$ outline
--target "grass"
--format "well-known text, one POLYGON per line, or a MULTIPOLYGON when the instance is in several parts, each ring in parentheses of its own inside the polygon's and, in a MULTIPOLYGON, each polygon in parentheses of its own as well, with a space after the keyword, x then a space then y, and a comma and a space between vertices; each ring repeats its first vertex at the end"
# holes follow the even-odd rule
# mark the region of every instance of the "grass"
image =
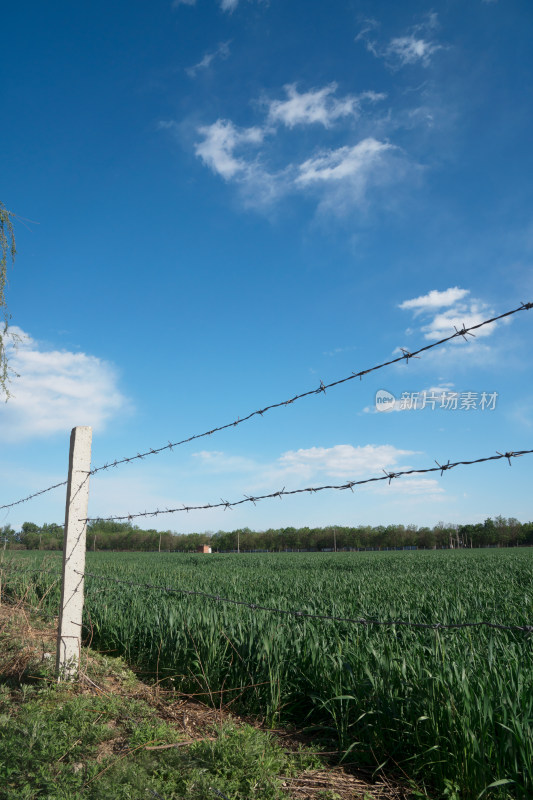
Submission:
MULTIPOLYGON (((168 800, 214 800, 218 797, 230 800, 285 800, 293 796, 287 787, 298 785, 299 776, 311 776, 323 767, 319 757, 304 748, 288 749, 281 746, 272 734, 224 715, 216 723, 207 709, 208 721, 198 726, 186 720, 198 707, 183 700, 160 702, 157 692, 139 682, 120 658, 112 658, 84 650, 82 660, 83 670, 80 681, 56 684, 53 673, 53 652, 53 628, 29 612, 4 606, 0 610, 0 800, 110 800, 145 800, 152 797, 168 800)), ((332 800, 346 796, 320 788, 311 795, 296 795, 332 800)))
POLYGON ((232 800, 260 797, 269 800, 279 800, 284 796, 279 775, 295 770, 296 762, 264 733, 248 726, 240 728, 228 723, 217 731, 214 741, 200 741, 185 749, 171 748, 159 751, 146 749, 179 741, 180 736, 173 727, 157 718, 151 709, 141 702, 98 697, 72 696, 49 689, 28 691, 23 702, 15 712, 6 704, 0 716, 0 735, 3 741, 0 771, 0 797, 16 800, 45 797, 49 800, 76 800, 80 798, 126 800, 160 795, 169 800, 180 798, 213 799, 216 795, 215 789, 232 800))

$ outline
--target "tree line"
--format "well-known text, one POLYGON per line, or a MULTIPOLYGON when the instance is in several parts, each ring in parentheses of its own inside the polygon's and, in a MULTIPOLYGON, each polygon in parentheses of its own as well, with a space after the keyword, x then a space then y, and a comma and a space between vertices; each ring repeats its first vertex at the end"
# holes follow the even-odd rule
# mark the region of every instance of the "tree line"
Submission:
MULTIPOLYGON (((399 524, 384 526, 360 525, 356 526, 290 527, 253 531, 247 527, 230 531, 212 531, 181 534, 171 531, 146 530, 128 522, 94 521, 87 526, 87 549, 98 551, 150 551, 195 552, 202 544, 210 545, 215 552, 241 551, 317 551, 401 548, 452 548, 533 545, 533 522, 520 523, 517 519, 498 516, 479 523, 460 525, 439 523, 432 527, 399 524)), ((55 525, 39 525, 26 521, 18 532, 8 525, 0 528, 0 546, 10 549, 45 550, 61 550, 63 545, 63 531, 55 525)))

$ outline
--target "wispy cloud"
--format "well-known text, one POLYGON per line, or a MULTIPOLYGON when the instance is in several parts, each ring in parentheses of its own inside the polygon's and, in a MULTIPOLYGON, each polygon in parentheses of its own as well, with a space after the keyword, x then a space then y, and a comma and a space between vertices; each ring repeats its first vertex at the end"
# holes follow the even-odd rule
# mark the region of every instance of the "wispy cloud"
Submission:
POLYGON ((444 47, 432 38, 433 32, 438 26, 438 19, 436 14, 433 12, 428 14, 423 22, 413 26, 402 36, 393 37, 386 43, 380 42, 377 36, 379 24, 375 19, 366 19, 362 28, 355 40, 363 42, 369 52, 375 56, 384 60, 391 69, 398 69, 408 65, 419 64, 425 67, 429 66, 432 56, 444 47))
POLYGON ((350 346, 338 347, 334 348, 331 350, 322 352, 324 356, 332 357, 346 352, 353 351, 357 349, 357 345, 348 345, 350 346))
POLYGON ((469 290, 463 289, 456 286, 443 291, 436 290, 432 290, 425 295, 421 296, 402 302, 398 307, 403 310, 412 310, 416 313, 426 312, 436 308, 451 306, 461 300, 469 294, 469 290))
MULTIPOLYGON (((470 297, 470 291, 456 286, 443 291, 432 290, 425 295, 404 301, 398 305, 400 309, 413 311, 416 316, 423 316, 426 320, 420 329, 427 340, 437 340, 450 335, 456 329, 460 329, 464 326, 470 327, 479 323, 493 314, 492 310, 484 301, 470 297)), ((475 336, 479 338, 487 337, 494 333, 498 323, 492 323, 477 330, 475 336)))
POLYGON ((198 63, 190 67, 186 68, 186 73, 193 79, 199 71, 209 68, 213 61, 218 58, 225 59, 229 57, 230 53, 229 42, 223 42, 212 52, 206 53, 198 63))
MULTIPOLYGON (((336 84, 321 88, 300 93, 293 84, 285 88, 288 99, 262 102, 265 114, 260 124, 249 127, 238 127, 231 120, 219 119, 214 124, 201 126, 196 130, 200 138, 195 144, 196 155, 215 173, 239 186, 243 197, 248 204, 258 206, 270 203, 289 193, 318 194, 320 208, 341 214, 349 207, 362 204, 369 188, 395 179, 399 175, 398 162, 404 159, 400 150, 391 143, 369 136, 350 144, 311 151, 309 156, 300 161, 292 160, 279 167, 281 142, 277 141, 283 129, 291 129, 303 125, 318 125, 327 128, 340 121, 360 114, 362 101, 376 102, 385 96, 370 91, 357 96, 335 97, 336 84), (275 169, 270 165, 276 163, 275 169)), ((162 122, 159 127, 171 128, 173 122, 162 122)), ((353 131, 349 130, 346 135, 353 141, 353 131)))
POLYGON ((2 410, 0 421, 0 439, 14 441, 66 432, 76 425, 90 425, 95 430, 102 430, 109 421, 128 407, 128 402, 119 389, 116 371, 111 364, 91 355, 63 350, 50 350, 42 346, 14 325, 10 330, 21 337, 21 343, 15 348, 8 342, 11 368, 21 377, 15 378, 11 386, 12 397, 2 410))
POLYGON ((443 47, 431 41, 419 38, 413 35, 409 35, 392 39, 386 49, 385 54, 392 62, 396 61, 399 67, 419 62, 424 66, 428 66, 432 55, 443 47))
POLYGON ((363 183, 367 174, 379 160, 381 155, 392 148, 390 144, 368 137, 352 147, 345 146, 340 148, 322 152, 302 163, 299 167, 295 183, 303 186, 318 182, 326 183, 358 178, 363 183))
POLYGON ((240 456, 228 455, 221 451, 210 451, 204 450, 191 454, 197 465, 202 471, 216 474, 225 473, 247 473, 257 471, 257 463, 252 459, 240 456))
POLYGON ((238 128, 229 120, 218 119, 214 124, 200 127, 197 132, 205 138, 195 145, 196 154, 202 159, 207 166, 227 180, 243 174, 249 171, 250 163, 244 156, 236 156, 234 151, 243 149, 250 145, 259 145, 263 140, 265 132, 261 127, 238 128))
MULTIPOLYGON (((480 323, 493 313, 487 305, 478 301, 473 300, 464 304, 457 304, 452 308, 437 314, 422 328, 425 338, 429 340, 438 340, 450 335, 455 330, 461 330, 463 326, 470 327, 480 323)), ((498 323, 491 323, 477 330, 474 335, 478 338, 487 337, 493 334, 498 323)))
POLYGON ((227 181, 236 182, 251 205, 258 206, 276 201, 282 196, 293 192, 318 194, 320 208, 341 214, 354 205, 362 205, 370 187, 395 178, 396 166, 388 159, 388 155, 397 149, 392 145, 369 137, 352 146, 322 150, 301 163, 290 163, 276 172, 270 172, 257 148, 271 131, 257 127, 239 129, 229 120, 218 120, 214 125, 201 127, 198 132, 205 138, 195 145, 195 151, 205 164, 227 181))
POLYGON ((376 47, 375 37, 380 26, 379 22, 373 18, 367 18, 363 20, 363 24, 361 29, 355 38, 355 42, 362 41, 368 51, 378 56, 378 53, 376 47))
POLYGON ((348 444, 340 444, 329 448, 315 447, 286 452, 278 460, 279 468, 287 475, 296 475, 304 480, 321 474, 341 479, 357 478, 379 472, 384 469, 390 469, 397 466, 400 459, 406 456, 413 455, 414 451, 402 450, 390 445, 368 445, 355 447, 348 444))
POLYGON ((341 444, 330 447, 314 447, 285 451, 274 462, 264 463, 218 451, 203 451, 193 454, 196 468, 202 472, 233 475, 239 472, 242 476, 241 480, 246 480, 249 489, 256 489, 276 490, 280 484, 297 488, 305 481, 317 481, 333 479, 346 480, 353 478, 370 477, 382 471, 410 467, 403 462, 406 456, 417 455, 415 451, 398 449, 391 444, 355 446, 348 444, 341 444))
MULTIPOLYGON (((410 469, 412 465, 406 462, 406 457, 420 455, 416 451, 398 449, 391 444, 355 446, 348 444, 340 444, 329 447, 314 447, 287 451, 270 463, 261 463, 216 451, 203 451, 195 455, 203 472, 211 473, 214 469, 218 474, 227 473, 229 477, 242 472, 238 479, 241 493, 244 485, 246 493, 268 493, 284 486, 288 489, 302 488, 307 485, 319 485, 323 482, 337 482, 369 478, 387 472, 410 469)), ((412 476, 384 485, 390 494, 424 495, 429 492, 441 495, 444 491, 435 479, 412 476)), ((371 483, 360 488, 371 492, 380 491, 381 484, 371 483)))
POLYGON ((320 89, 316 89, 305 92, 299 92, 295 84, 289 84, 284 87, 288 98, 284 100, 273 100, 268 103, 268 118, 271 123, 281 123, 292 129, 297 125, 320 124, 327 128, 331 127, 336 121, 344 117, 356 117, 360 112, 361 105, 363 101, 376 102, 385 98, 385 94, 368 91, 357 95, 347 95, 340 98, 334 97, 338 85, 334 82, 320 89))
MULTIPOLYGON (((224 11, 231 13, 238 7, 239 0, 219 0, 220 8, 224 11)), ((196 4, 196 0, 172 0, 172 8, 176 8, 183 4, 184 5, 194 6, 196 4)))
MULTIPOLYGON (((426 295, 405 301, 398 306, 413 314, 416 324, 411 325, 406 331, 406 337, 416 337, 415 341, 420 341, 421 334, 427 341, 435 341, 449 337, 466 326, 468 328, 494 316, 494 310, 489 303, 471 296, 470 292, 459 287, 453 287, 441 292, 433 290, 426 295), (444 301, 447 297, 448 306, 438 304, 439 298, 444 301)), ((426 353, 421 361, 412 362, 411 368, 438 363, 450 366, 455 365, 457 369, 468 370, 473 367, 494 365, 496 359, 504 359, 510 364, 511 354, 504 349, 505 345, 500 335, 494 342, 493 333, 511 324, 513 318, 509 317, 483 326, 474 331, 472 336, 467 336, 467 344, 461 336, 457 336, 448 343, 426 353), (458 347, 461 354, 457 355, 458 347)), ((415 349, 408 340, 403 344, 406 349, 415 349)), ((402 348, 396 348, 395 354, 402 355, 402 348)), ((492 392, 494 387, 485 387, 480 388, 492 392)))

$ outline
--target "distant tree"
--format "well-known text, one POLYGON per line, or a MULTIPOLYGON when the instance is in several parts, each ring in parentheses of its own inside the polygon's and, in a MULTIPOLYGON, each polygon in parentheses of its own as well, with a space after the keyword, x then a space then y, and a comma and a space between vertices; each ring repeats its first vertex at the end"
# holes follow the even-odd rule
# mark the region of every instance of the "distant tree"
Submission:
POLYGON ((523 540, 524 536, 523 527, 519 521, 515 518, 510 517, 507 521, 508 529, 508 535, 509 543, 516 545, 523 540))
POLYGON ((7 210, 2 202, 0 202, 0 396, 4 395, 6 402, 10 395, 8 388, 10 368, 9 370, 6 346, 6 336, 8 331, 10 315, 9 316, 5 294, 7 279, 7 272, 8 258, 13 264, 16 253, 14 230, 12 220, 13 214, 7 210))
POLYGON ((5 550, 7 546, 11 545, 15 540, 15 532, 10 524, 0 527, 0 543, 1 547, 5 550))
POLYGON ((533 522, 527 522, 522 525, 521 530, 521 539, 522 543, 529 545, 533 545, 533 522))

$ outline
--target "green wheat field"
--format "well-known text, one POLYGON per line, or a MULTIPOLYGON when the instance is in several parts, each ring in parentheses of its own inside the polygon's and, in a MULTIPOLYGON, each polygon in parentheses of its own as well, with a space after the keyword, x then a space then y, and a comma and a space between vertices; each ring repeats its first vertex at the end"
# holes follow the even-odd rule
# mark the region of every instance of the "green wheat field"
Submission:
MULTIPOLYGON (((180 691, 195 692, 202 701, 231 704, 235 711, 256 715, 271 723, 319 729, 346 753, 343 761, 399 773, 440 797, 533 797, 533 633, 485 628, 439 630, 356 624, 272 613, 202 597, 118 584, 107 578, 210 593, 225 598, 292 611, 369 619, 437 623, 486 621, 521 626, 533 623, 533 548, 446 551, 211 555, 152 553, 88 553, 86 570, 103 578, 85 577, 85 635, 95 648, 123 656, 142 673, 180 691)), ((6 552, 2 572, 3 591, 17 594, 57 615, 61 553, 6 552)))

